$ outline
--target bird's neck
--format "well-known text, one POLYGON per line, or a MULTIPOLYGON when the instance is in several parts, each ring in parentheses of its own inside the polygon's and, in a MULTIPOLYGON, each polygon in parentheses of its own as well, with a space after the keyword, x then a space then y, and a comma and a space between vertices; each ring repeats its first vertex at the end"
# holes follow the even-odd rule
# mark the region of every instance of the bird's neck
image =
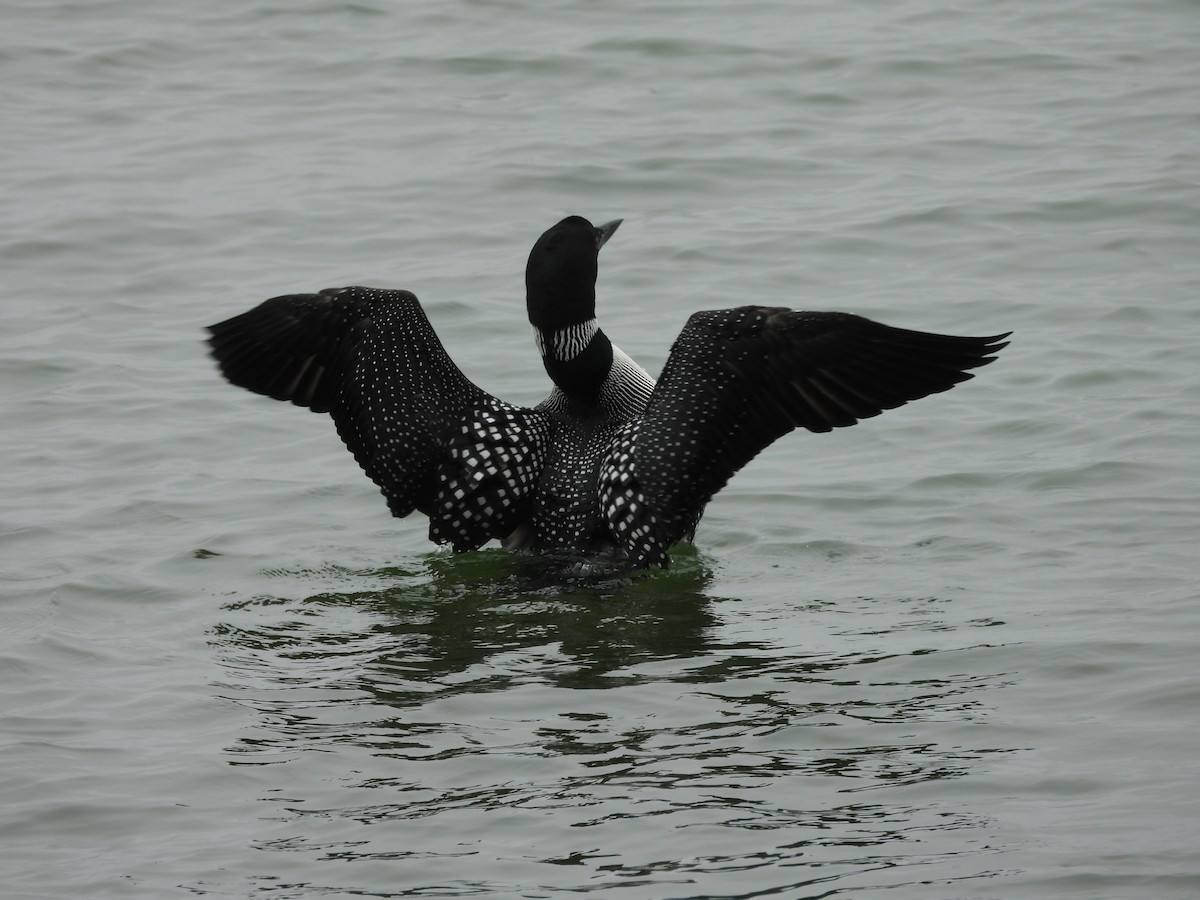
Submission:
POLYGON ((535 326, 535 341, 541 354, 547 372, 556 386, 571 398, 586 403, 598 402, 601 388, 609 374, 613 360, 613 346, 597 323, 594 317, 585 321, 559 329, 547 331, 535 326))

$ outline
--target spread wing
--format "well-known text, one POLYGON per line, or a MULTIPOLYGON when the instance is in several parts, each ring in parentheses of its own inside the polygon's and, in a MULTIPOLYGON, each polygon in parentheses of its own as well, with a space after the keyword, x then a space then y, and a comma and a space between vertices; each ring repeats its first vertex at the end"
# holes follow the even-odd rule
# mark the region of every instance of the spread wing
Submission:
POLYGON ((540 474, 549 438, 549 421, 543 413, 500 402, 467 379, 445 351, 415 296, 409 292, 352 287, 272 298, 245 313, 210 327, 209 345, 222 373, 232 384, 332 416, 340 436, 366 473, 381 489, 393 514, 402 518, 417 509, 430 517, 430 539, 462 551, 477 548, 491 538, 504 538, 529 517, 532 490, 540 474))
POLYGON ((601 504, 612 532, 635 566, 666 565, 666 550, 693 530, 706 504, 730 477, 773 441, 798 427, 819 433, 846 426, 972 378, 968 370, 990 363, 1008 336, 958 337, 894 328, 852 314, 796 311, 780 308, 746 307, 694 313, 675 342, 643 417, 620 432, 601 474, 601 504))

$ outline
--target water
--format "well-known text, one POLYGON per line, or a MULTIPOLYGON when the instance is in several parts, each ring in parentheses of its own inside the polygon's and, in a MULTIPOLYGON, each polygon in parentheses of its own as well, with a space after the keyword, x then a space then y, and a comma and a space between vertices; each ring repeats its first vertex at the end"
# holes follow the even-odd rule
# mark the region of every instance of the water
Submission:
POLYGON ((9 3, 0 67, 3 85, 3 271, 0 674, 0 886, 5 897, 625 896, 630 897, 1190 898, 1200 894, 1196 562, 1200 195, 1198 22, 1189 3, 809 4, 444 2, 440 3, 9 3), (534 404, 547 390, 522 313, 521 272, 535 235, 567 212, 627 222, 601 255, 600 308, 609 335, 654 372, 690 311, 749 302, 859 312, 901 326, 970 334, 1016 330, 1015 343, 974 382, 839 434, 784 439, 734 479, 668 573, 594 586, 545 584, 497 549, 454 559, 431 549, 419 520, 393 520, 323 418, 223 386, 201 351, 201 328, 274 294, 354 283, 414 289, 461 367, 502 398, 534 404))

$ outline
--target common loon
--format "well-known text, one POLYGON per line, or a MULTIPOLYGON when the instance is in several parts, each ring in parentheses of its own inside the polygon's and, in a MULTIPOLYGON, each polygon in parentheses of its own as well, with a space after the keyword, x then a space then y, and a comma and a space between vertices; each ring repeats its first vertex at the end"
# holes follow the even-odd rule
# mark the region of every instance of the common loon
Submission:
POLYGON ((208 329, 211 351, 225 377, 235 385, 332 416, 341 438, 369 477, 379 486, 393 515, 426 514, 430 540, 465 553, 497 538, 507 548, 611 557, 623 568, 666 567, 669 547, 692 536, 706 504, 738 470, 773 441, 798 427, 826 433, 972 378, 968 370, 990 363, 1009 335, 958 337, 894 328, 852 314, 751 306, 694 313, 675 341, 658 382, 610 341, 596 323, 595 304, 598 253, 623 220, 597 226, 571 215, 540 235, 526 267, 527 312, 542 359, 554 386, 548 398, 533 409, 500 401, 468 380, 447 354, 415 296, 409 291, 351 287, 277 297, 208 329))

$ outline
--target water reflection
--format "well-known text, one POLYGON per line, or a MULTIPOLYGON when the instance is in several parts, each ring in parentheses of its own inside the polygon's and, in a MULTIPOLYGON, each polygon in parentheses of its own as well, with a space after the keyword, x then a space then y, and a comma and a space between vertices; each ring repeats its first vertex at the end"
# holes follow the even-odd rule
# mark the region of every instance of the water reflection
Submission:
POLYGON ((382 570, 353 576, 388 586, 355 591, 325 592, 294 600, 261 597, 228 605, 231 612, 257 612, 253 626, 240 621, 219 626, 212 635, 233 671, 271 676, 276 661, 290 662, 278 676, 289 683, 308 677, 320 682, 336 671, 390 706, 426 703, 432 696, 507 687, 515 674, 504 662, 505 656, 530 648, 553 648, 560 664, 547 671, 553 684, 581 686, 642 659, 700 655, 714 619, 702 590, 708 576, 694 553, 671 571, 652 579, 548 582, 545 573, 505 554, 484 552, 457 559, 432 557, 423 571, 382 570))
MULTIPOLYGON (((952 876, 964 854, 981 854, 984 843, 953 837, 982 827, 970 806, 922 799, 911 791, 960 780, 1010 748, 996 746, 986 723, 986 694, 1005 680, 987 667, 991 646, 977 642, 977 623, 954 624, 937 599, 892 600, 871 612, 871 629, 846 628, 845 606, 873 600, 813 601, 794 611, 815 634, 760 627, 751 639, 728 624, 737 600, 710 595, 711 574, 700 556, 686 553, 669 573, 627 580, 548 582, 500 552, 430 558, 418 569, 334 574, 344 588, 296 598, 260 597, 233 603, 211 638, 226 671, 219 693, 256 711, 256 723, 229 751, 230 764, 263 767, 263 800, 270 807, 259 849, 299 853, 318 872, 327 860, 451 864, 457 876, 405 871, 405 885, 436 883, 448 894, 496 891, 497 871, 521 870, 498 890, 611 890, 643 884, 678 885, 676 896, 704 896, 685 887, 739 873, 759 896, 822 896, 830 879, 862 889, 909 883, 891 870, 912 866, 946 867, 945 879, 984 877, 982 863, 952 876), (814 868, 799 879, 795 866, 814 868)), ((370 893, 378 871, 365 869, 329 890, 370 893)))

